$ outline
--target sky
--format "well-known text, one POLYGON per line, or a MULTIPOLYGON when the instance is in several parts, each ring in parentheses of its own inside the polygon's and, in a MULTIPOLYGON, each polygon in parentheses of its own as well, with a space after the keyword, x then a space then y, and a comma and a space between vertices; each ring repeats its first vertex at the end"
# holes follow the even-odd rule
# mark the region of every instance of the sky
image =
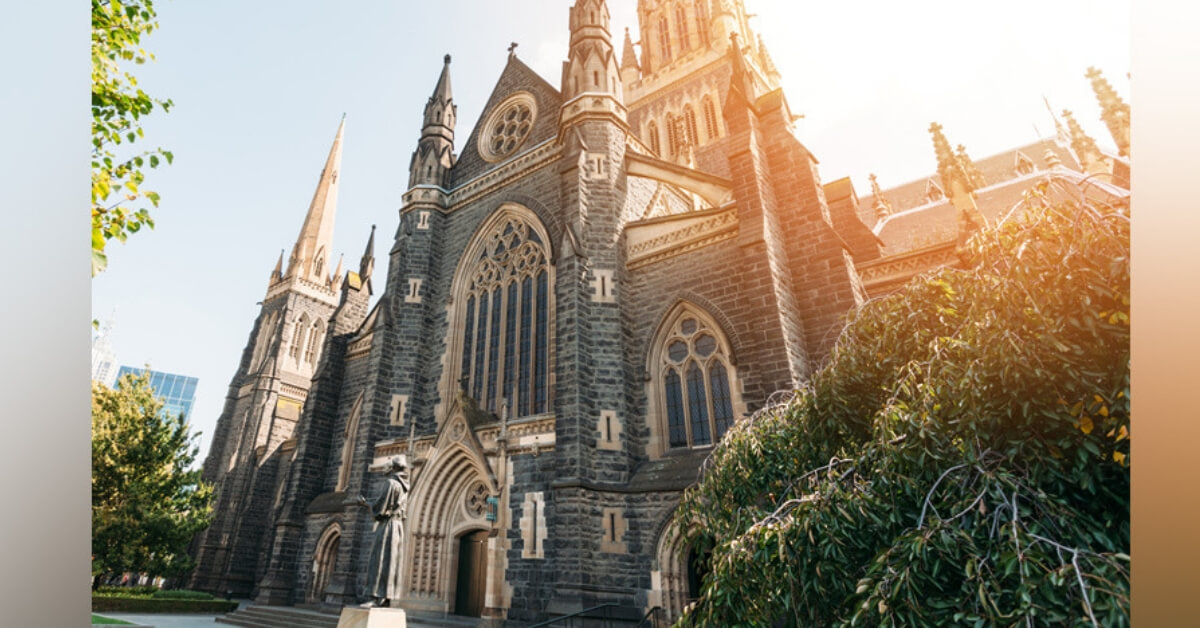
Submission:
MULTIPOLYGON (((198 431, 201 463, 279 253, 294 244, 340 119, 347 115, 333 249, 355 270, 373 224, 379 228, 375 277, 382 280, 425 104, 449 52, 460 150, 506 62, 508 45, 518 42, 517 56, 557 87, 567 51, 569 0, 486 0, 313 2, 157 1, 160 29, 142 41, 157 61, 134 69, 140 86, 152 96, 173 100, 171 113, 157 112, 144 120, 145 144, 172 150, 175 164, 148 172, 144 188, 159 191, 163 202, 153 214, 157 227, 108 246, 109 269, 92 280, 92 317, 115 321, 111 339, 119 363, 199 377, 191 424, 198 431)), ((928 124, 940 122, 949 141, 979 159, 1051 134, 1054 126, 1042 97, 1058 112, 1068 108, 1103 149, 1113 146, 1084 72, 1095 65, 1130 104, 1129 0, 1010 0, 1001 4, 947 0, 804 2, 793 0, 744 0, 783 78, 782 84, 793 113, 802 114, 796 136, 816 155, 824 182, 849 176, 861 195, 869 194, 868 174, 875 173, 884 189, 930 175, 937 169, 928 124)), ((637 42, 636 0, 608 0, 617 50, 627 25, 637 42)))

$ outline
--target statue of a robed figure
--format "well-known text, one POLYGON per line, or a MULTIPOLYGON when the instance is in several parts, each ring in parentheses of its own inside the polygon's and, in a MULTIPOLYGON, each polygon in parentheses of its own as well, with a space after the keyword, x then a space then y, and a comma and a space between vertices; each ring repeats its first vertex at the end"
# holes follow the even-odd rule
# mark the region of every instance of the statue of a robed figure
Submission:
POLYGON ((400 565, 408 496, 410 485, 407 471, 408 465, 404 456, 397 456, 388 461, 386 468, 388 474, 383 490, 373 505, 369 505, 365 497, 359 496, 357 502, 359 506, 370 507, 376 524, 369 562, 366 596, 368 600, 362 607, 389 607, 391 600, 400 597, 400 565))

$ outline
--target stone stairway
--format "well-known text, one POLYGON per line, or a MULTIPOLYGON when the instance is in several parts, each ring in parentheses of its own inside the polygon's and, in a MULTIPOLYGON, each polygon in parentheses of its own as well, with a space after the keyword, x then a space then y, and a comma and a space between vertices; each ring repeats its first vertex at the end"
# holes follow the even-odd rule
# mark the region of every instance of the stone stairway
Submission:
MULTIPOLYGON (((249 628, 337 628, 339 612, 310 610, 284 606, 269 606, 251 605, 225 615, 215 618, 216 622, 249 628)), ((407 615, 407 624, 409 628, 436 628, 440 627, 475 628, 479 625, 479 620, 474 618, 409 611, 407 615)))

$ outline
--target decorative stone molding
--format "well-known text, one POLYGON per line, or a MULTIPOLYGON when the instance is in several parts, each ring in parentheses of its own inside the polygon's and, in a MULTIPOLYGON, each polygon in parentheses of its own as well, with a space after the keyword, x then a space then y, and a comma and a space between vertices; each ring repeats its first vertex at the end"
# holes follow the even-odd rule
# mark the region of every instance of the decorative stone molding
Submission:
POLYGON ((859 276, 868 293, 873 294, 882 286, 906 280, 920 273, 956 263, 958 260, 953 242, 939 245, 900 255, 888 257, 858 265, 859 276))
POLYGON ((616 412, 611 410, 604 410, 599 414, 598 429, 599 435, 597 443, 597 448, 601 450, 616 451, 620 451, 622 447, 621 440, 623 433, 623 425, 618 417, 616 412))
POLYGON ((421 297, 420 290, 422 283, 422 279, 418 278, 409 278, 409 289, 404 298, 404 303, 421 303, 421 297))
POLYGON ((389 417, 390 415, 390 425, 397 426, 404 426, 404 417, 410 396, 408 395, 393 394, 392 396, 389 417))
POLYGON ((628 553, 628 548, 623 539, 628 527, 624 514, 624 508, 602 508, 602 524, 603 536, 600 546, 600 551, 606 553, 628 553))
POLYGON ((591 281, 593 291, 591 301, 599 303, 616 303, 616 281, 614 277, 614 271, 609 269, 597 269, 592 271, 594 279, 591 281))
POLYGON ((519 523, 519 527, 524 545, 522 552, 522 558, 529 559, 544 559, 544 551, 545 541, 548 537, 546 524, 543 492, 536 492, 526 493, 522 508, 522 515, 519 523))
POLYGON ((732 238, 736 235, 738 226, 735 208, 731 207, 714 213, 706 212, 695 215, 686 214, 673 217, 668 221, 657 220, 631 224, 627 229, 626 248, 628 269, 633 269, 732 238))

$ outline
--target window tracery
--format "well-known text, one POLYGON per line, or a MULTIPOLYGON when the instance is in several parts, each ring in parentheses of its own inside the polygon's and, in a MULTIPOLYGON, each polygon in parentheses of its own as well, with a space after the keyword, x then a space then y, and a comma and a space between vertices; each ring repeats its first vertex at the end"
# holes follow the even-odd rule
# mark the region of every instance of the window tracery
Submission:
POLYGON ((481 232, 477 245, 467 249, 471 257, 460 270, 463 303, 461 344, 457 374, 461 387, 487 411, 498 414, 503 399, 508 398, 514 418, 543 413, 549 410, 548 378, 550 355, 549 321, 553 308, 552 281, 548 247, 543 233, 529 220, 509 208, 481 232))
POLYGON ((734 422, 736 408, 740 403, 734 393, 735 374, 728 343, 715 322, 696 308, 685 304, 678 307, 662 329, 655 347, 653 386, 655 390, 659 428, 665 450, 709 446, 719 440, 734 422))

